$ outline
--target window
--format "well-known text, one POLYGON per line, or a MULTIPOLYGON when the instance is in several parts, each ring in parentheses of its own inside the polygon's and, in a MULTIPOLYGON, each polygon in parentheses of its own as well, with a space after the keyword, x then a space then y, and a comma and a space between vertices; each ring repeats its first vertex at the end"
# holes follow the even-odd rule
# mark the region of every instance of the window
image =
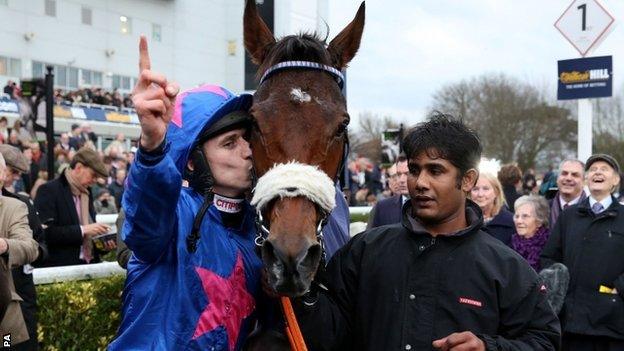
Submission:
POLYGON ((56 0, 45 0, 45 15, 53 17, 56 17, 56 0))
POLYGON ((132 89, 136 81, 136 79, 132 77, 119 75, 113 75, 112 78, 112 88, 115 89, 125 90, 128 91, 132 89))
POLYGON ((44 76, 44 72, 45 68, 44 67, 44 63, 35 61, 33 61, 32 66, 33 79, 34 78, 43 78, 44 76))
POLYGON ((15 77, 21 77, 22 74, 21 69, 21 60, 19 59, 12 58, 0 56, 0 75, 15 77))
POLYGON ((121 88, 125 90, 130 90, 131 88, 131 78, 126 76, 125 75, 122 79, 122 81, 121 88))
POLYGON ((92 72, 89 70, 82 70, 81 73, 81 79, 82 85, 91 85, 92 83, 92 72))
POLYGON ((78 69, 76 68, 70 67, 68 70, 68 86, 71 88, 78 88, 78 69))
POLYGON ((83 24, 88 25, 92 25, 92 9, 87 7, 82 7, 81 12, 82 25, 83 24))
POLYGON ((96 86, 101 86, 102 84, 102 73, 100 72, 84 69, 82 69, 81 72, 81 85, 96 86))
POLYGON ((131 18, 123 15, 119 17, 121 26, 120 29, 121 29, 121 33, 125 35, 128 35, 132 33, 132 23, 131 18))
POLYGON ((154 41, 161 42, 162 40, 162 27, 158 24, 152 24, 152 38, 154 41))
POLYGON ((0 57, 0 75, 6 76, 8 71, 8 67, 7 58, 5 57, 0 57))
POLYGON ((22 75, 21 60, 19 59, 10 58, 9 60, 8 58, 8 75, 14 77, 21 77, 22 75))
POLYGON ((100 72, 92 72, 92 85, 97 86, 102 86, 102 73, 100 72))
POLYGON ((55 79, 54 85, 64 87, 68 86, 67 85, 67 68, 66 66, 54 65, 54 81, 55 79))
POLYGON ((117 89, 121 87, 120 86, 121 76, 117 75, 113 75, 112 80, 112 85, 113 89, 117 89))

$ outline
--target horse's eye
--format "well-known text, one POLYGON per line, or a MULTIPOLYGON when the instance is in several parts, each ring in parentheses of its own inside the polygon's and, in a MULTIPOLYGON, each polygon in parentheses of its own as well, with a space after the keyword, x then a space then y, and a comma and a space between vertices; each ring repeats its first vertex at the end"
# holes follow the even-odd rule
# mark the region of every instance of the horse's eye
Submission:
POLYGON ((347 127, 347 123, 341 123, 336 131, 336 137, 340 137, 343 136, 344 132, 345 132, 347 127))
POLYGON ((350 119, 347 114, 347 116, 343 121, 338 127, 336 131, 336 137, 341 137, 345 132, 350 121, 350 119))

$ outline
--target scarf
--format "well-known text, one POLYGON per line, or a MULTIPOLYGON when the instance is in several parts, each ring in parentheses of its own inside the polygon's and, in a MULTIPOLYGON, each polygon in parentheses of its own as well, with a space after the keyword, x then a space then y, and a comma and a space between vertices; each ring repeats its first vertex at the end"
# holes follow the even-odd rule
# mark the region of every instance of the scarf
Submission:
MULTIPOLYGON (((91 219, 89 209, 89 194, 88 189, 78 182, 72 175, 72 170, 69 168, 65 170, 64 174, 68 182, 73 197, 79 197, 80 207, 80 211, 77 213, 80 220, 80 225, 86 225, 91 224, 91 219)), ((91 237, 83 234, 82 255, 84 259, 88 264, 92 258, 91 237)))
POLYGON ((539 257, 540 259, 540 254, 548 239, 550 232, 550 230, 544 226, 540 226, 534 235, 529 238, 522 237, 516 233, 513 234, 512 239, 512 248, 524 258, 538 273, 540 269, 539 257))

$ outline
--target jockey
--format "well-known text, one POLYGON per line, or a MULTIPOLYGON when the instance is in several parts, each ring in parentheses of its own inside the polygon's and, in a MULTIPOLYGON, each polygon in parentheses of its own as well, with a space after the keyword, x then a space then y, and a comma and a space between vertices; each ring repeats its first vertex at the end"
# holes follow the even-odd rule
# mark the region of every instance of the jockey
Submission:
POLYGON ((250 147, 245 138, 249 124, 248 110, 251 104, 251 96, 246 94, 237 96, 218 86, 204 85, 176 96, 179 88, 151 70, 145 37, 140 38, 140 79, 133 93, 133 99, 141 124, 142 133, 135 163, 131 169, 123 201, 126 218, 122 232, 123 239, 132 252, 123 297, 123 318, 116 338, 109 346, 109 350, 237 350, 241 348, 256 319, 256 304, 261 295, 260 283, 262 263, 255 251, 255 231, 254 212, 245 197, 252 184, 252 160, 250 147))

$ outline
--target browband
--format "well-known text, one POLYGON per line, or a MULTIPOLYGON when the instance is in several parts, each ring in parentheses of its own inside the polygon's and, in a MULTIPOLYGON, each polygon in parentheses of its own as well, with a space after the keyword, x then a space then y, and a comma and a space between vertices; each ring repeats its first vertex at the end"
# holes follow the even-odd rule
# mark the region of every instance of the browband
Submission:
POLYGON ((344 84, 345 78, 341 71, 333 67, 319 63, 315 62, 305 61, 285 61, 272 66, 263 74, 259 82, 259 86, 272 74, 278 71, 291 68, 296 68, 313 69, 325 71, 333 76, 342 91, 344 84))

